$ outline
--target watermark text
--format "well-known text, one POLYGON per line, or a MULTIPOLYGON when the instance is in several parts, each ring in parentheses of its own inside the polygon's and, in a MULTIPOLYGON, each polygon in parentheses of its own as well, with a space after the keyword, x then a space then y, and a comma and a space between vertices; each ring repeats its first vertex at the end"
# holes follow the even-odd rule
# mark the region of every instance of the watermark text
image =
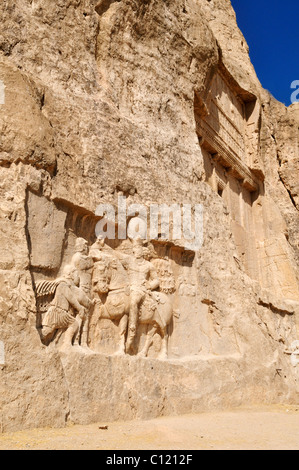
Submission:
POLYGON ((97 223, 95 231, 97 238, 106 238, 111 240, 118 239, 123 240, 127 238, 134 239, 139 238, 145 240, 171 240, 181 241, 185 248, 190 250, 197 251, 202 247, 203 241, 203 206, 200 204, 174 204, 170 205, 164 204, 151 204, 148 207, 142 204, 132 204, 127 207, 127 201, 125 196, 119 196, 118 200, 117 217, 115 207, 111 204, 101 204, 96 208, 95 215, 103 218, 97 223))
POLYGON ((299 102, 299 80, 294 80, 291 84, 291 89, 292 89, 296 90, 291 94, 291 98, 290 99, 292 104, 299 102))

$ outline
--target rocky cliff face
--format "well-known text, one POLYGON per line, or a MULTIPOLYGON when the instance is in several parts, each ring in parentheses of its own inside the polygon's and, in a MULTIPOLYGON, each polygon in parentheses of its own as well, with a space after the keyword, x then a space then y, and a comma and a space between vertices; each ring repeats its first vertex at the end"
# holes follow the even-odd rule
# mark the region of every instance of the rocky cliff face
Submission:
POLYGON ((104 419, 127 419, 197 411, 256 402, 295 402, 298 398, 298 370, 295 366, 298 335, 299 295, 298 104, 286 108, 262 89, 249 59, 247 43, 237 27, 235 14, 228 0, 66 0, 1 1, 0 78, 5 98, 0 106, 0 241, 0 414, 2 431, 39 426, 59 426, 70 420, 83 423, 104 419), (148 209, 154 204, 203 205, 203 245, 198 249, 188 249, 172 234, 145 239, 140 262, 131 239, 118 239, 95 245, 96 207, 106 203, 117 209, 119 197, 126 197, 126 204, 141 204, 148 209), (128 353, 114 357, 119 341, 128 341, 134 309, 138 311, 137 328, 128 353), (140 276, 150 283, 142 296, 140 276), (168 305, 172 305, 169 320, 163 319, 168 305), (100 287, 105 274, 106 292, 100 287), (113 288, 112 283, 121 278, 122 282, 113 288), (131 274, 137 270, 139 281, 131 274))

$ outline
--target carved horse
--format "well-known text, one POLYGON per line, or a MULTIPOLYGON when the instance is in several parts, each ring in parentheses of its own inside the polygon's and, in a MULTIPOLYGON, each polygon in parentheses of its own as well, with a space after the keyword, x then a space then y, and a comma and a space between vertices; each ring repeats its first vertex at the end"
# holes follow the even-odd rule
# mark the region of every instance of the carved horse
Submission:
POLYGON ((92 286, 93 294, 96 300, 95 309, 98 309, 99 318, 108 319, 115 321, 119 321, 119 330, 120 340, 118 354, 125 354, 125 345, 129 314, 130 310, 130 289, 126 277, 126 273, 121 263, 117 259, 104 255, 101 261, 97 261, 94 265, 92 279, 92 286))
MULTIPOLYGON (((130 308, 130 288, 126 271, 119 260, 110 256, 105 256, 102 260, 95 263, 93 274, 93 293, 99 297, 95 308, 99 309, 99 318, 109 319, 114 321, 119 321, 119 328, 120 340, 118 354, 125 354, 126 350, 126 338, 130 308)), ((160 333, 162 340, 162 344, 159 358, 163 359, 167 358, 168 339, 168 328, 173 316, 172 300, 171 296, 161 292, 152 292, 147 294, 145 299, 140 308, 138 322, 138 324, 148 325, 148 329, 145 343, 143 349, 139 352, 138 356, 146 357, 153 341, 153 337, 156 332, 160 333)))

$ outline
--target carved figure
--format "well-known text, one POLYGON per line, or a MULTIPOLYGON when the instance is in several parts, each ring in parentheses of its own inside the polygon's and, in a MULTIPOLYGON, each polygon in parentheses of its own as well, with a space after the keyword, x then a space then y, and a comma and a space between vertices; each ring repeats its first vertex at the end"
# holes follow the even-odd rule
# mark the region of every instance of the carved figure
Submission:
POLYGON ((178 279, 178 289, 179 295, 183 297, 183 296, 194 297, 196 296, 196 286, 194 281, 190 281, 186 276, 181 275, 178 279))
POLYGON ((162 344, 160 354, 161 358, 167 358, 168 326, 173 316, 172 295, 175 289, 174 277, 168 260, 156 260, 158 271, 153 263, 144 258, 142 240, 132 240, 133 255, 128 255, 114 250, 105 244, 103 239, 98 239, 91 247, 88 254, 88 246, 86 240, 78 238, 76 244, 76 251, 71 260, 71 264, 64 268, 61 278, 50 281, 40 281, 37 285, 37 299, 40 306, 41 320, 41 338, 47 345, 51 342, 59 331, 64 332, 62 348, 67 349, 75 345, 87 348, 89 315, 94 304, 97 317, 119 322, 119 347, 116 354, 124 354, 130 351, 135 338, 138 325, 143 324, 148 326, 145 344, 139 355, 147 356, 155 333, 159 332, 162 338, 162 344))
POLYGON ((103 253, 104 240, 98 239, 94 245, 90 248, 90 255, 94 262, 92 281, 92 289, 96 304, 96 309, 99 309, 99 318, 109 319, 113 321, 119 321, 119 333, 120 337, 119 348, 116 354, 125 354, 125 344, 130 306, 130 292, 128 279, 124 268, 117 257, 114 254, 113 250, 107 252, 108 246, 103 253))
POLYGON ((140 309, 142 304, 151 291, 158 289, 160 282, 154 265, 150 262, 144 259, 143 252, 143 243, 141 239, 135 239, 133 242, 133 257, 124 255, 121 259, 121 261, 127 271, 130 285, 130 306, 128 330, 128 334, 126 346, 127 351, 129 351, 131 347, 136 334, 140 309))
POLYGON ((159 290, 167 294, 171 294, 175 292, 175 280, 173 271, 170 264, 169 260, 165 259, 157 259, 153 261, 154 266, 155 266, 160 283, 159 290))
POLYGON ((66 330, 62 347, 62 349, 67 349, 72 346, 74 337, 78 332, 85 317, 86 309, 90 308, 92 303, 83 290, 78 287, 80 281, 78 273, 72 265, 66 265, 61 278, 54 281, 40 281, 37 285, 37 296, 50 295, 54 296, 52 301, 42 320, 41 337, 46 343, 50 343, 58 330, 66 330))
POLYGON ((93 291, 99 296, 98 307, 100 311, 100 317, 115 320, 120 320, 120 346, 118 352, 123 354, 130 351, 136 332, 138 324, 144 324, 149 325, 145 344, 139 355, 146 356, 152 343, 154 334, 159 331, 162 338, 162 345, 159 358, 167 358, 167 328, 173 316, 172 303, 171 297, 162 292, 154 292, 159 286, 159 281, 154 265, 143 258, 143 250, 142 241, 134 240, 133 245, 133 257, 119 253, 117 258, 115 253, 102 252, 103 241, 99 241, 91 248, 91 255, 94 261, 93 282, 93 291), (129 328, 126 345, 125 338, 128 326, 129 328))
MULTIPOLYGON (((83 238, 77 238, 75 246, 75 253, 71 260, 71 264, 77 271, 79 278, 79 286, 83 291, 87 297, 91 298, 91 276, 92 272, 93 262, 92 258, 88 254, 88 245, 87 241, 83 238)), ((92 310, 88 309, 79 331, 78 332, 75 342, 86 348, 88 347, 88 334, 91 311, 92 310)))

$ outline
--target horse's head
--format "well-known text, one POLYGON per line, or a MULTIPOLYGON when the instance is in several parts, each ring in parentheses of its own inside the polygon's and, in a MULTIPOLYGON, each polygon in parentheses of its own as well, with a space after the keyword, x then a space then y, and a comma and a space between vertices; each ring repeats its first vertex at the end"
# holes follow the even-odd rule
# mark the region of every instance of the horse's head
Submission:
POLYGON ((111 261, 107 259, 103 259, 95 263, 93 271, 92 284, 93 282, 93 290, 99 294, 107 294, 109 291, 109 287, 111 279, 112 274, 112 270, 111 261))

